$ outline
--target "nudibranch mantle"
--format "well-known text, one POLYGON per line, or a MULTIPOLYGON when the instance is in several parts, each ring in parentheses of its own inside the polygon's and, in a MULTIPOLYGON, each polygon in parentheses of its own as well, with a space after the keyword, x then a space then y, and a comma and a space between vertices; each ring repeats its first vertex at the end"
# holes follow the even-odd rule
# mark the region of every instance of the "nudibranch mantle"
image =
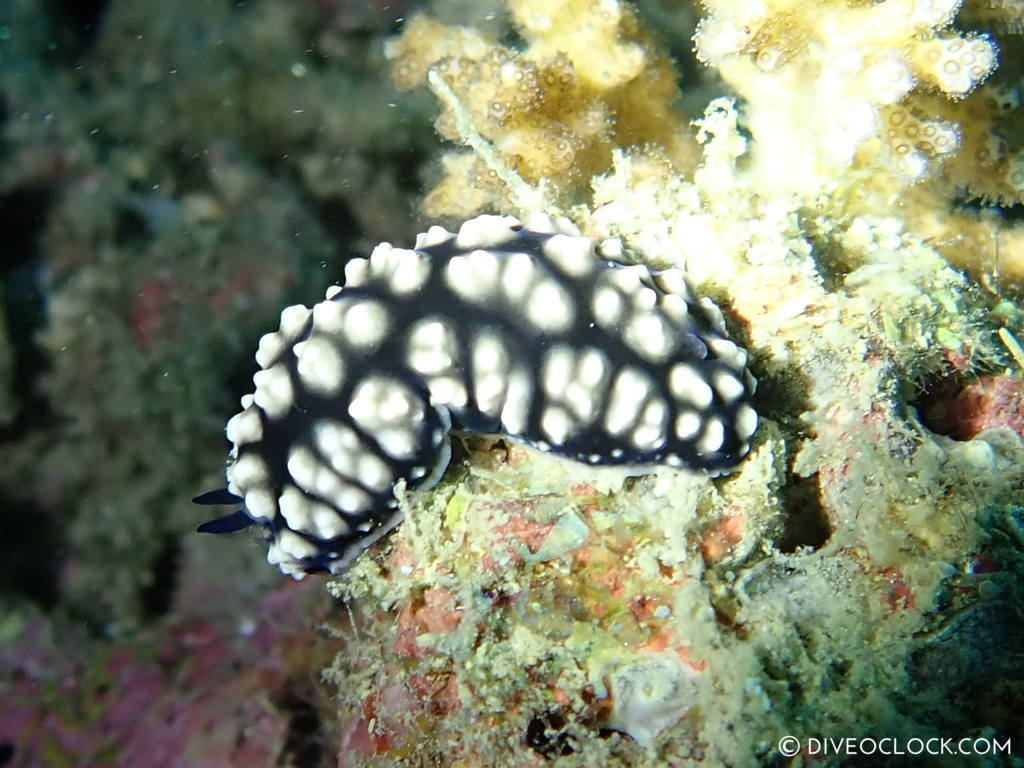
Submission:
POLYGON ((419 235, 411 251, 380 243, 369 257, 347 262, 344 287, 333 286, 315 307, 291 306, 282 311, 279 330, 260 339, 253 393, 241 398, 242 411, 229 420, 225 433, 232 444, 226 488, 197 498, 200 503, 242 503, 241 511, 200 528, 216 532, 262 523, 270 537, 269 561, 297 579, 317 569, 337 572, 402 520, 393 487, 402 478, 411 490, 434 484, 448 465, 450 429, 506 435, 535 447, 593 465, 664 465, 719 473, 733 467, 748 450, 758 419, 748 400, 754 389, 745 351, 727 338, 720 311, 707 299, 698 300, 679 269, 659 271, 609 260, 567 220, 484 215, 465 222, 456 234, 436 226, 419 235))

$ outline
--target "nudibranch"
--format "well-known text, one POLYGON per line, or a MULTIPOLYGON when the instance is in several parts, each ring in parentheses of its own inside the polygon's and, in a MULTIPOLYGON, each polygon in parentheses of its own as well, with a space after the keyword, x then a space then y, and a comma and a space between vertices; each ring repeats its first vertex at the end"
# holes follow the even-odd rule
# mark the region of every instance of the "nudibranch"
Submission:
POLYGON ((204 504, 241 503, 241 510, 199 528, 218 533, 257 523, 265 526, 270 544, 268 560, 296 578, 317 570, 337 572, 402 520, 394 486, 402 479, 410 489, 426 489, 438 480, 450 460, 450 430, 504 435, 540 449, 593 465, 664 465, 719 473, 734 467, 748 450, 758 419, 748 401, 754 389, 745 351, 727 338, 721 313, 708 299, 696 299, 682 272, 618 263, 566 220, 485 215, 466 221, 455 234, 435 225, 418 237, 413 250, 380 243, 369 257, 347 262, 343 287, 333 286, 315 307, 291 306, 282 312, 279 330, 262 337, 256 355, 255 391, 241 399, 242 411, 229 420, 225 432, 232 445, 225 489, 196 498, 204 504))

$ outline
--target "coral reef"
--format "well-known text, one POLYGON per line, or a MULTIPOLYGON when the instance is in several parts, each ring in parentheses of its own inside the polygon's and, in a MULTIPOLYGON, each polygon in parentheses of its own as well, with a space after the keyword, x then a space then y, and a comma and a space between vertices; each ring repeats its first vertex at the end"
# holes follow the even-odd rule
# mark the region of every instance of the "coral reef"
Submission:
MULTIPOLYGON (((566 207, 585 233, 648 265, 678 265, 723 305, 752 352, 763 422, 751 454, 734 475, 719 479, 662 471, 627 480, 544 457, 506 441, 466 440, 465 468, 432 492, 402 499, 407 522, 331 587, 357 612, 356 631, 334 669, 347 722, 343 765, 442 763, 505 765, 758 765, 782 763, 778 736, 885 734, 897 738, 945 733, 1023 735, 1005 709, 975 710, 930 678, 943 659, 955 660, 965 688, 978 690, 968 668, 1021 630, 1021 468, 1024 442, 998 415, 960 441, 929 430, 914 411, 915 388, 931 387, 954 369, 969 376, 1005 367, 1001 380, 1020 382, 987 293, 948 264, 952 232, 966 221, 1015 244, 1018 230, 996 216, 956 211, 950 181, 987 201, 1009 202, 1017 192, 985 193, 979 180, 1005 175, 1013 149, 994 127, 1007 113, 980 84, 997 65, 996 31, 959 31, 951 25, 958 5, 890 2, 881 4, 710 4, 697 33, 697 53, 733 86, 740 100, 714 99, 691 135, 703 148, 697 166, 680 165, 665 142, 611 140, 611 166, 584 165, 593 174, 587 191, 572 176, 549 179, 508 151, 519 128, 506 108, 497 126, 484 108, 500 79, 489 59, 550 54, 546 41, 573 37, 554 11, 535 29, 509 4, 525 44, 514 54, 470 31, 414 20, 388 53, 398 77, 429 81, 444 109, 437 127, 443 137, 469 145, 464 167, 487 168, 505 196, 482 193, 481 173, 448 177, 504 211, 536 202, 566 207), (417 36, 427 29, 445 46, 427 52, 417 36), (964 629, 999 614, 983 636, 964 629)), ((614 72, 631 50, 657 61, 650 42, 630 49, 631 33, 593 24, 578 39, 601 33, 614 72)), ((1019 702, 1019 667, 1008 657, 995 678, 1019 702)), ((570 60, 581 83, 587 59, 570 60)), ((593 2, 609 19, 620 6, 593 2)), ((975 254, 971 266, 984 272, 984 254, 975 254)), ((1003 272, 1020 253, 1011 243, 1003 272)))
POLYGON ((713 67, 741 98, 744 123, 753 138, 745 180, 770 195, 795 194, 830 218, 887 212, 895 204, 904 208, 907 225, 919 238, 937 241, 940 251, 955 264, 971 268, 977 274, 997 268, 1018 281, 1023 274, 1019 227, 1010 228, 993 218, 949 211, 961 194, 1008 206, 1021 202, 1021 143, 1013 124, 1021 120, 1020 72, 1005 69, 997 83, 982 85, 995 68, 999 50, 996 27, 1014 29, 1019 13, 1009 6, 987 7, 988 30, 962 31, 950 26, 960 7, 960 0, 892 0, 872 5, 836 3, 705 3, 708 11, 694 38, 698 57, 713 67))
MULTIPOLYGON (((1007 207, 1021 201, 1022 144, 1015 128, 1022 116, 1019 76, 1006 69, 997 83, 985 83, 998 61, 997 36, 1016 29, 1014 9, 986 9, 991 30, 960 32, 950 26, 959 8, 959 1, 892 0, 882 4, 813 3, 709 4, 694 37, 697 55, 741 97, 744 128, 755 138, 744 164, 743 181, 767 196, 794 195, 829 218, 885 213, 895 202, 908 209, 907 223, 919 238, 934 240, 945 257, 980 274, 997 270, 1017 281, 1024 272, 1020 231, 988 216, 948 211, 961 194, 1007 207)), ((428 81, 431 70, 448 88, 436 126, 443 138, 471 145, 475 151, 449 151, 439 158, 442 176, 420 206, 426 216, 464 218, 485 208, 525 211, 531 207, 511 188, 513 175, 539 187, 541 206, 565 206, 586 197, 589 178, 609 168, 613 149, 659 146, 685 178, 700 160, 682 114, 674 69, 637 23, 634 9, 620 2, 545 3, 517 0, 508 4, 514 26, 528 44, 517 52, 468 27, 444 25, 424 15, 415 15, 386 49, 395 83, 404 90, 428 81), (493 149, 493 159, 478 147, 483 142, 493 149)))
POLYGON ((697 57, 714 67, 743 99, 745 120, 755 139, 751 154, 752 175, 763 188, 779 185, 780 191, 815 192, 831 184, 854 165, 867 165, 857 152, 886 153, 885 163, 910 182, 922 179, 931 159, 954 152, 958 145, 958 128, 916 103, 914 89, 937 91, 948 98, 961 98, 973 90, 994 68, 997 50, 989 37, 948 31, 959 0, 897 0, 873 5, 853 5, 841 2, 741 4, 711 1, 695 36, 697 57), (862 146, 879 137, 884 145, 877 149, 862 146))
MULTIPOLYGON (((809 764, 814 755, 783 756, 779 737, 1021 738, 1024 533, 1019 349, 1024 230, 1013 215, 1022 202, 1021 6, 1015 2, 896 0, 873 2, 623 0, 363 2, 347 0, 188 1, 158 8, 114 0, 93 11, 62 1, 13 0, 0 4, 0 89, 3 99, 0 210, 5 217, 0 383, 0 477, 6 511, 0 629, 0 760, 19 765, 125 764, 126 755, 180 755, 242 765, 745 766, 809 764), (311 302, 343 274, 343 262, 380 241, 411 242, 417 208, 428 216, 458 220, 473 212, 566 215, 606 253, 657 268, 678 267, 723 309, 730 335, 749 350, 761 426, 736 472, 716 478, 664 468, 641 475, 580 465, 503 440, 466 436, 441 484, 427 494, 396 489, 406 522, 331 583, 334 614, 311 598, 323 581, 280 587, 258 541, 198 538, 188 497, 220 479, 224 420, 251 376, 250 347, 288 302, 311 302), (337 630, 331 644, 315 632, 320 620, 337 630), (328 683, 314 677, 329 656, 328 683)), ((977 764, 1019 767, 1021 757, 999 754, 977 764)))
MULTIPOLYGON (((613 148, 654 142, 662 146, 680 171, 691 169, 697 155, 683 115, 672 106, 678 95, 675 72, 666 56, 658 51, 638 26, 634 10, 626 3, 583 0, 555 4, 526 0, 514 0, 509 5, 515 26, 531 43, 521 52, 493 42, 468 27, 449 27, 421 14, 408 20, 401 35, 387 43, 394 82, 403 90, 422 84, 432 70, 448 85, 458 106, 449 103, 436 122, 437 131, 451 142, 467 138, 460 130, 458 110, 467 112, 478 135, 492 144, 500 162, 530 184, 543 180, 548 198, 564 202, 587 185, 592 176, 610 168, 613 148)), ((442 156, 444 176, 422 201, 425 216, 465 218, 483 208, 509 207, 503 180, 508 179, 474 153, 454 151, 442 156)))

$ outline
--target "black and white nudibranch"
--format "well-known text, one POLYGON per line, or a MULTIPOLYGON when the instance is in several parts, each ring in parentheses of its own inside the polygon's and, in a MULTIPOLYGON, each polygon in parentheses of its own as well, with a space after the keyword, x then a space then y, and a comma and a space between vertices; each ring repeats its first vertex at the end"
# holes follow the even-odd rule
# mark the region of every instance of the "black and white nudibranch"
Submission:
POLYGON ((680 270, 659 271, 609 260, 568 222, 537 215, 522 223, 513 217, 485 215, 465 222, 456 234, 433 226, 408 250, 381 243, 370 256, 346 263, 344 287, 333 286, 313 309, 296 304, 283 310, 279 330, 262 337, 256 356, 255 392, 242 398, 242 411, 229 420, 225 433, 232 444, 226 489, 196 498, 199 503, 241 503, 241 511, 199 528, 220 533, 255 522, 266 527, 270 543, 268 560, 296 579, 313 570, 338 571, 402 520, 394 485, 404 479, 408 488, 425 488, 436 482, 450 462, 449 430, 507 435, 542 450, 594 465, 658 464, 717 472, 734 467, 747 451, 758 420, 748 401, 754 387, 745 351, 727 338, 720 311, 707 299, 697 300, 680 270))

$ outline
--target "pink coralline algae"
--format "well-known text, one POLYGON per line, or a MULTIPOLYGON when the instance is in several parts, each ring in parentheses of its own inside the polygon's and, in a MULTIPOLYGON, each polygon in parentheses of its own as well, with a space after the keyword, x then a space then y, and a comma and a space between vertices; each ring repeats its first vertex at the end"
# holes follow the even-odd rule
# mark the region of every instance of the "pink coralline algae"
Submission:
POLYGON ((325 691, 316 684, 318 673, 334 652, 329 643, 310 642, 308 622, 324 615, 320 591, 290 584, 269 595, 264 604, 271 617, 229 632, 203 620, 182 621, 113 649, 68 634, 68 628, 33 619, 0 653, 0 748, 6 749, 14 767, 56 766, 102 768, 145 765, 153 768, 272 767, 309 758, 311 753, 330 754, 333 726, 325 691))
POLYGON ((986 430, 1005 426, 1024 437, 1024 381, 1014 376, 1000 375, 982 377, 955 391, 943 393, 928 400, 921 408, 922 421, 932 430, 958 440, 970 440, 986 430))

